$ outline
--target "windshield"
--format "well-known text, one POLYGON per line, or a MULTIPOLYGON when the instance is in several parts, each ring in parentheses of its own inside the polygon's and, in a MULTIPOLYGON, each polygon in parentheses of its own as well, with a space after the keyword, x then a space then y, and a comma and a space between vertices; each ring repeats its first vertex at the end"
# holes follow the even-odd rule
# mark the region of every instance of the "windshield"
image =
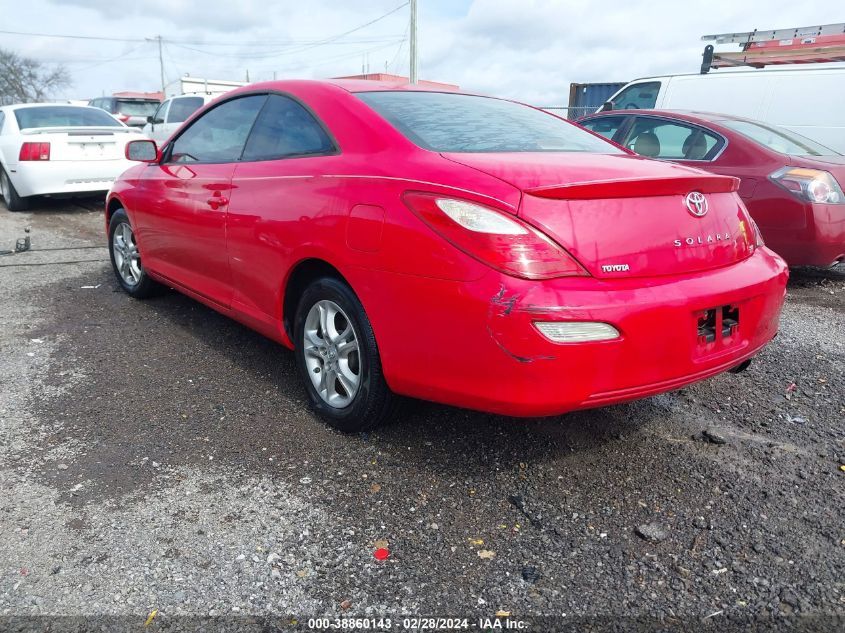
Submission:
POLYGON ((623 89, 612 101, 614 110, 625 109, 650 109, 655 107, 661 85, 660 81, 649 82, 633 84, 623 89))
POLYGON ((49 127, 69 127, 86 126, 109 127, 123 127, 123 125, 103 110, 90 107, 64 106, 43 106, 39 107, 26 107, 13 110, 20 129, 44 128, 49 127))
POLYGON ((154 101, 126 100, 120 99, 116 102, 115 113, 132 116, 141 116, 145 117, 154 114, 160 104, 154 101))
POLYGON ((814 156, 837 155, 837 152, 803 136, 782 128, 739 120, 720 120, 719 123, 776 152, 789 155, 809 155, 814 156))
POLYGON ((453 93, 384 91, 360 93, 356 95, 382 116, 410 140, 422 148, 439 152, 568 152, 621 153, 616 147, 568 122, 546 112, 505 100, 453 93))

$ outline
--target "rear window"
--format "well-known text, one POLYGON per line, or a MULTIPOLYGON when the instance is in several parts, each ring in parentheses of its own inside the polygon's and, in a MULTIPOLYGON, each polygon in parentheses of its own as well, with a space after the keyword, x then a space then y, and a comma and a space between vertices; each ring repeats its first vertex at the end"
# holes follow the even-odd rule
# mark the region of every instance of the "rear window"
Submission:
POLYGON ((837 152, 801 135, 785 129, 741 120, 720 120, 719 123, 776 152, 789 155, 809 155, 813 156, 838 155, 837 152))
POLYGON ((154 114, 160 103, 156 101, 150 101, 130 100, 118 99, 115 105, 115 113, 131 116, 141 116, 145 117, 154 114))
POLYGON ((104 111, 96 108, 69 106, 43 106, 14 109, 14 114, 20 129, 56 127, 94 126, 101 127, 123 127, 121 123, 104 111))
POLYGON ((512 102, 493 98, 450 93, 389 91, 391 92, 363 92, 356 95, 382 116, 410 140, 422 148, 439 152, 574 152, 621 153, 617 148, 572 124, 546 112, 512 102))

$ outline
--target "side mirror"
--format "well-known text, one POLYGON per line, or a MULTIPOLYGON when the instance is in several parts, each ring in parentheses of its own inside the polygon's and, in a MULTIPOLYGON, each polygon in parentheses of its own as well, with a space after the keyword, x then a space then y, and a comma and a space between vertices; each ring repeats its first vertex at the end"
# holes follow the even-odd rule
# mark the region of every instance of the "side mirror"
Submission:
POLYGON ((125 157, 129 160, 147 163, 156 163, 159 159, 159 151, 156 145, 155 141, 147 139, 130 141, 125 148, 125 157))
POLYGON ((611 101, 607 101, 600 107, 599 112, 612 111, 614 108, 614 103, 611 101))
POLYGON ((155 122, 154 119, 154 118, 152 115, 148 115, 146 118, 146 122, 151 124, 155 122))

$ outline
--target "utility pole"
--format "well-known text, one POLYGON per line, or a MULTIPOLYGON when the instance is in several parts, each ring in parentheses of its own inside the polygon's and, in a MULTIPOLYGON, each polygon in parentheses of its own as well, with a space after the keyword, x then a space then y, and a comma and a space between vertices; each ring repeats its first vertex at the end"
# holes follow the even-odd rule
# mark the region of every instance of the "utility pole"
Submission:
POLYGON ((163 47, 162 36, 158 34, 157 38, 158 42, 158 46, 160 66, 160 75, 162 95, 166 99, 166 90, 164 69, 163 56, 163 47))
POLYGON ((418 80, 418 65, 417 42, 417 0, 410 0, 410 51, 409 82, 412 84, 416 84, 418 80))

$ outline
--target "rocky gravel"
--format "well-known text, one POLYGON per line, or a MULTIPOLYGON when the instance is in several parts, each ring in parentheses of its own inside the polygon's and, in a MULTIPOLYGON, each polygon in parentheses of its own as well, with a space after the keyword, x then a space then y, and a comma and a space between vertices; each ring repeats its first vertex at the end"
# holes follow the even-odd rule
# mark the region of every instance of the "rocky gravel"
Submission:
POLYGON ((470 629, 485 630, 483 618, 508 615, 535 630, 741 630, 845 631, 845 270, 794 270, 778 338, 740 375, 723 375, 676 392, 628 404, 544 419, 518 420, 415 402, 392 425, 371 433, 344 437, 311 415, 289 351, 174 291, 142 303, 120 292, 108 266, 98 201, 55 202, 25 215, 0 211, 0 250, 11 247, 30 225, 33 251, 0 257, 0 629, 58 630, 57 622, 86 631, 109 623, 130 630, 220 629, 307 630, 309 618, 392 618, 395 629, 412 615, 469 618, 470 629))

